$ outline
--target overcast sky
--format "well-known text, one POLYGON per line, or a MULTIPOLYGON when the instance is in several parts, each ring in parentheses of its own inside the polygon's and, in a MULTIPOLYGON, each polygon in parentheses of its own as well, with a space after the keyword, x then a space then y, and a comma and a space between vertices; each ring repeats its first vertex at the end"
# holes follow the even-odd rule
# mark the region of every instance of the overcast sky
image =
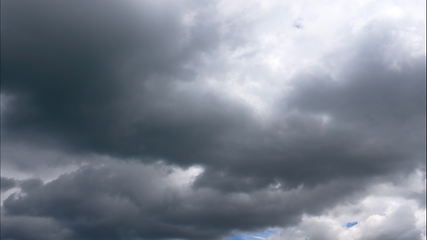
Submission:
POLYGON ((8 240, 332 240, 426 240, 426 234, 426 139, 426 88, 426 3, 422 0, 289 0, 193 0, 89 0, 1 0, 1 239, 8 240))

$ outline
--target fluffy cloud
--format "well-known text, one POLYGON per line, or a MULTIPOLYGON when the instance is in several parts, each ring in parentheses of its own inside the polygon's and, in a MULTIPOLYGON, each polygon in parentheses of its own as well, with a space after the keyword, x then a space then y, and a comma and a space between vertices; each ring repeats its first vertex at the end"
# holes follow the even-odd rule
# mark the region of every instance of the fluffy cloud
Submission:
POLYGON ((2 85, 1 94, 2 176, 2 188, 9 193, 3 205, 5 224, 1 235, 9 239, 219 239, 235 231, 256 231, 275 226, 284 227, 283 238, 294 232, 316 235, 318 239, 332 239, 352 231, 358 234, 354 239, 379 239, 398 234, 404 239, 419 236, 418 217, 425 205, 420 193, 409 193, 402 187, 394 189, 389 209, 378 218, 367 202, 388 201, 381 189, 372 187, 387 184, 415 171, 425 172, 425 18, 420 1, 357 1, 350 3, 323 1, 310 2, 250 1, 180 1, 172 3, 164 1, 36 1, 6 1, 2 2, 2 85), (348 202, 359 207, 359 224, 347 229, 328 213, 348 202), (31 224, 47 230, 31 238, 31 224), (396 228, 396 219, 405 219, 405 225, 396 228), (394 227, 367 227, 369 223, 394 227))
POLYGON ((296 226, 289 227, 284 229, 277 234, 268 238, 268 240, 276 240, 287 239, 291 240, 304 239, 311 239, 315 240, 326 239, 349 239, 354 240, 365 239, 369 240, 378 239, 426 239, 426 224, 425 220, 426 216, 425 207, 425 174, 419 171, 417 171, 407 177, 400 178, 401 182, 393 184, 388 183, 384 183, 371 187, 370 192, 367 196, 351 204, 343 204, 338 206, 324 214, 319 216, 305 216, 300 223, 296 226), (414 195, 420 194, 421 199, 417 199, 414 195), (347 223, 353 223, 353 220, 355 224, 347 226, 347 223))
MULTIPOLYGON (((250 230, 271 225, 296 223, 303 212, 317 213, 327 205, 331 206, 356 188, 351 182, 332 183, 312 189, 301 188, 285 191, 274 188, 268 188, 247 193, 236 192, 224 194, 212 188, 193 188, 192 184, 196 177, 203 172, 201 168, 182 169, 158 163, 151 165, 144 165, 137 163, 116 163, 116 161, 104 161, 97 165, 91 165, 61 176, 55 180, 43 184, 35 180, 28 180, 21 184, 21 191, 14 193, 4 201, 5 218, 13 222, 16 217, 35 219, 54 219, 56 225, 63 226, 63 230, 72 229, 73 237, 77 239, 135 239, 139 237, 151 239, 171 239, 175 238, 192 239, 214 239, 234 230, 250 230)), ((13 239, 17 233, 9 229, 15 226, 5 225, 4 237, 13 239)))

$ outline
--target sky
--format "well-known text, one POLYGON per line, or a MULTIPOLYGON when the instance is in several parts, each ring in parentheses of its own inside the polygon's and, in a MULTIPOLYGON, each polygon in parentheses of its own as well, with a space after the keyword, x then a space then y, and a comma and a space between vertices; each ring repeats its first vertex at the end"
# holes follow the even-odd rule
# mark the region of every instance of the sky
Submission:
POLYGON ((309 240, 426 240, 426 83, 426 2, 421 0, 315 0, 196 0, 122 0, 73 0, 1 0, 1 239, 8 240, 309 240))

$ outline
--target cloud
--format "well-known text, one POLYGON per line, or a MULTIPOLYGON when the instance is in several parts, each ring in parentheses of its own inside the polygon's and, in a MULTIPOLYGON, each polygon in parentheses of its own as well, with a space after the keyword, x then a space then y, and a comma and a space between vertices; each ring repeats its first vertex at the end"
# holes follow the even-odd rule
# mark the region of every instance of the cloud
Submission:
MULTIPOLYGON (((350 204, 339 204, 334 208, 327 212, 318 216, 305 216, 298 225, 284 228, 275 235, 267 239, 274 240, 288 239, 292 240, 303 239, 349 239, 353 240, 366 239, 421 239, 425 239, 425 206, 408 195, 402 198, 401 191, 411 192, 415 190, 407 189, 407 185, 411 178, 415 177, 421 181, 425 181, 423 176, 418 176, 417 172, 405 177, 405 182, 396 184, 384 183, 372 186, 368 194, 363 198, 350 204), (346 220, 358 218, 358 221, 342 224, 346 220), (377 189, 382 187, 383 191, 377 189), (385 187, 389 189, 384 191, 385 187)), ((421 190, 421 194, 425 194, 425 190, 421 190)))
MULTIPOLYGON (((32 223, 57 235, 40 235, 32 238, 87 239, 219 239, 235 232, 256 232, 269 227, 279 226, 301 238, 301 231, 317 235, 319 239, 334 239, 334 234, 364 229, 359 238, 385 238, 395 230, 403 239, 418 236, 417 214, 406 210, 424 209, 422 192, 389 187, 417 169, 420 176, 425 170, 425 33, 425 16, 418 6, 426 4, 416 0, 401 2, 356 1, 352 3, 327 2, 235 1, 198 2, 184 0, 172 3, 164 1, 76 1, 68 2, 46 1, 6 1, 2 5, 2 81, 1 98, 2 176, 2 189, 20 188, 4 201, 5 238, 31 239, 32 223), (392 208, 374 229, 368 229, 364 223, 371 215, 345 218, 340 221, 325 214, 348 202, 362 206, 360 211, 369 212, 359 200, 373 198, 384 191, 397 199, 402 208, 392 208), (406 221, 402 228, 381 226, 394 226, 400 217, 406 221), (345 224, 355 221, 359 224, 345 229, 345 224)), ((411 186, 419 183, 416 175, 411 186)))
POLYGON ((134 6, 135 2, 120 4, 110 2, 102 4, 102 9, 98 10, 96 2, 55 3, 57 11, 53 12, 47 7, 51 2, 30 3, 32 11, 22 11, 23 3, 9 1, 4 4, 6 22, 3 58, 3 92, 12 96, 4 123, 7 137, 12 139, 15 134, 25 134, 27 139, 36 138, 39 143, 48 141, 43 136, 53 137, 72 151, 99 152, 127 156, 146 154, 159 156, 158 149, 167 149, 173 154, 179 155, 180 151, 168 139, 175 135, 184 142, 192 141, 197 138, 209 139, 214 132, 225 123, 237 121, 225 114, 233 109, 233 106, 223 106, 231 110, 219 109, 206 109, 202 106, 210 103, 223 105, 220 99, 216 100, 202 93, 197 96, 185 97, 196 90, 180 91, 171 78, 183 81, 192 81, 194 73, 182 67, 191 62, 190 56, 194 58, 206 51, 211 51, 215 46, 215 26, 206 31, 210 20, 208 16, 198 21, 196 26, 190 27, 180 24, 178 20, 188 10, 177 7, 175 11, 160 12, 161 6, 152 5, 145 3, 141 6, 134 6), (193 133, 177 132, 178 128, 186 128, 200 121, 206 122, 207 126, 194 126, 193 133), (192 112, 176 111, 187 108, 192 112), (146 12, 135 12, 141 10, 147 9, 146 12), (147 139, 142 145, 142 138, 147 139), (168 118, 172 121, 162 121, 168 118), (171 124, 177 126, 171 129, 171 124), (182 39, 174 38, 179 35, 182 39))
POLYGON ((6 191, 14 187, 15 187, 16 183, 17 182, 13 179, 4 177, 1 177, 1 192, 6 191))
POLYGON ((50 182, 43 184, 34 180, 27 181, 25 185, 21 185, 22 190, 9 196, 4 202, 5 218, 17 216, 39 217, 53 219, 65 229, 69 229, 76 239, 94 239, 98 238, 109 239, 167 239, 172 238, 195 239, 217 239, 234 230, 249 231, 272 225, 296 223, 303 212, 320 213, 326 204, 330 206, 347 197, 354 187, 351 182, 347 183, 343 182, 323 185, 311 190, 302 188, 286 191, 267 188, 250 193, 223 193, 211 188, 193 188, 194 169, 181 169, 158 163, 151 165, 136 163, 119 163, 113 161, 83 167, 73 172, 65 174, 50 182), (177 183, 177 174, 181 180, 177 183), (335 194, 324 194, 328 192, 335 194))
POLYGON ((70 231, 64 228, 57 223, 54 219, 39 217, 16 216, 6 217, 2 216, 2 228, 1 235, 2 239, 42 240, 70 239, 70 231))

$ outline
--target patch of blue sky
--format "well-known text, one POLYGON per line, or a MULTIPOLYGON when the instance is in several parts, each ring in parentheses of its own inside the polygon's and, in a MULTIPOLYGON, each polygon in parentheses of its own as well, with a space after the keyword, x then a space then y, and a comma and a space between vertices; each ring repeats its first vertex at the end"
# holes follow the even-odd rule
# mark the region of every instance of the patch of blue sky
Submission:
POLYGON ((267 238, 275 233, 277 233, 278 229, 276 228, 269 228, 263 231, 248 233, 234 233, 232 236, 224 238, 223 240, 262 240, 267 238))
POLYGON ((345 227, 350 228, 358 224, 358 222, 356 221, 352 221, 354 222, 349 222, 345 224, 345 227))

